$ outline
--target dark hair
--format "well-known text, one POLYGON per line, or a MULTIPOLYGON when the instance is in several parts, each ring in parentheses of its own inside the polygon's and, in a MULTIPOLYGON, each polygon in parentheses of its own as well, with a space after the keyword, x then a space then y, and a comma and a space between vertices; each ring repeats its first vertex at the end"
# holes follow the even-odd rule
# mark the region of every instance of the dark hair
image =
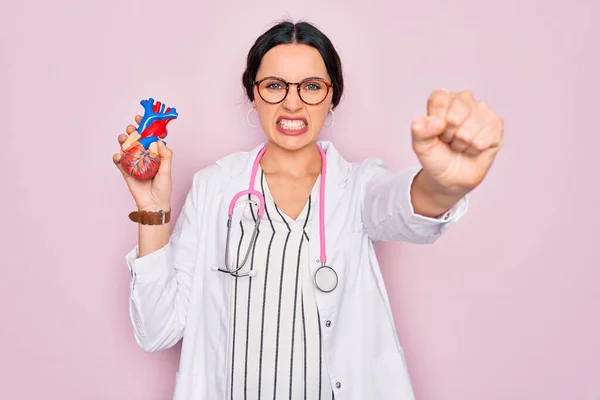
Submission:
POLYGON ((329 38, 313 25, 307 22, 301 22, 295 23, 288 21, 282 21, 272 27, 258 37, 249 52, 247 57, 246 68, 242 76, 242 82, 249 100, 254 102, 254 82, 263 57, 271 48, 281 44, 305 44, 313 47, 319 51, 323 60, 333 85, 333 91, 332 104, 334 108, 339 104, 343 91, 343 78, 341 62, 340 58, 329 38))

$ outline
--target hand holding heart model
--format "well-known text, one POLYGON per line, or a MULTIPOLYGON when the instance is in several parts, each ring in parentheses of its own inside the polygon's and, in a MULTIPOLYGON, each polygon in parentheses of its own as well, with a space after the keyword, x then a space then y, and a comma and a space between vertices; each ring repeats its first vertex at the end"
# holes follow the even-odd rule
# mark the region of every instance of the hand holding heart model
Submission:
POLYGON ((175 108, 168 108, 160 102, 155 103, 153 97, 147 100, 143 100, 139 103, 144 107, 145 112, 139 124, 137 131, 132 132, 121 145, 121 164, 124 170, 137 180, 145 180, 152 179, 158 171, 160 164, 160 158, 158 150, 158 141, 163 139, 168 135, 167 125, 170 121, 179 117, 175 108))

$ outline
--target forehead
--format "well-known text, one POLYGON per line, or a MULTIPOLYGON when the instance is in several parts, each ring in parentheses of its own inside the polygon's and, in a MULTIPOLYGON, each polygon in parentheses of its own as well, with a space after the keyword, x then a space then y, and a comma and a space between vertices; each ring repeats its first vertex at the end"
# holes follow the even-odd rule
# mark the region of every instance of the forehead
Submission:
POLYGON ((289 81, 296 82, 308 77, 317 77, 328 78, 327 70, 323 60, 318 50, 313 47, 303 44, 286 44, 276 46, 271 49, 264 55, 259 69, 257 75, 257 80, 267 76, 277 76, 289 81))

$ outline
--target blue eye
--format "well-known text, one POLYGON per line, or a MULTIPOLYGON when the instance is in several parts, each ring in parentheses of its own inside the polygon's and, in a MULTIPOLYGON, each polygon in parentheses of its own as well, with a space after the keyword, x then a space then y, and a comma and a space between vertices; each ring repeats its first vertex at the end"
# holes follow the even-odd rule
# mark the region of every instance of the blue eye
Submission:
POLYGON ((261 86, 263 88, 272 91, 277 91, 284 90, 286 87, 285 83, 275 79, 269 79, 271 80, 264 81, 261 86))
POLYGON ((313 81, 311 82, 307 82, 303 84, 302 88, 303 90, 312 91, 316 91, 322 89, 321 83, 313 81))

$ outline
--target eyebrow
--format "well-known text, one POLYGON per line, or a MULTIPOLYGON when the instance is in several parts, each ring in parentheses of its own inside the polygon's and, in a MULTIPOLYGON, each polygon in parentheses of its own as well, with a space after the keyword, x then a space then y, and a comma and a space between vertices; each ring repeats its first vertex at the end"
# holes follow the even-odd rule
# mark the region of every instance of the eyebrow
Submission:
MULTIPOLYGON (((300 82, 307 80, 316 80, 314 79, 322 80, 326 81, 326 79, 321 77, 316 76, 312 76, 312 77, 303 78, 300 82)), ((286 79, 276 76, 272 75, 270 76, 266 76, 260 79, 271 78, 275 78, 283 81, 288 82, 286 79)), ((259 80, 258 78, 257 80, 259 80)))

